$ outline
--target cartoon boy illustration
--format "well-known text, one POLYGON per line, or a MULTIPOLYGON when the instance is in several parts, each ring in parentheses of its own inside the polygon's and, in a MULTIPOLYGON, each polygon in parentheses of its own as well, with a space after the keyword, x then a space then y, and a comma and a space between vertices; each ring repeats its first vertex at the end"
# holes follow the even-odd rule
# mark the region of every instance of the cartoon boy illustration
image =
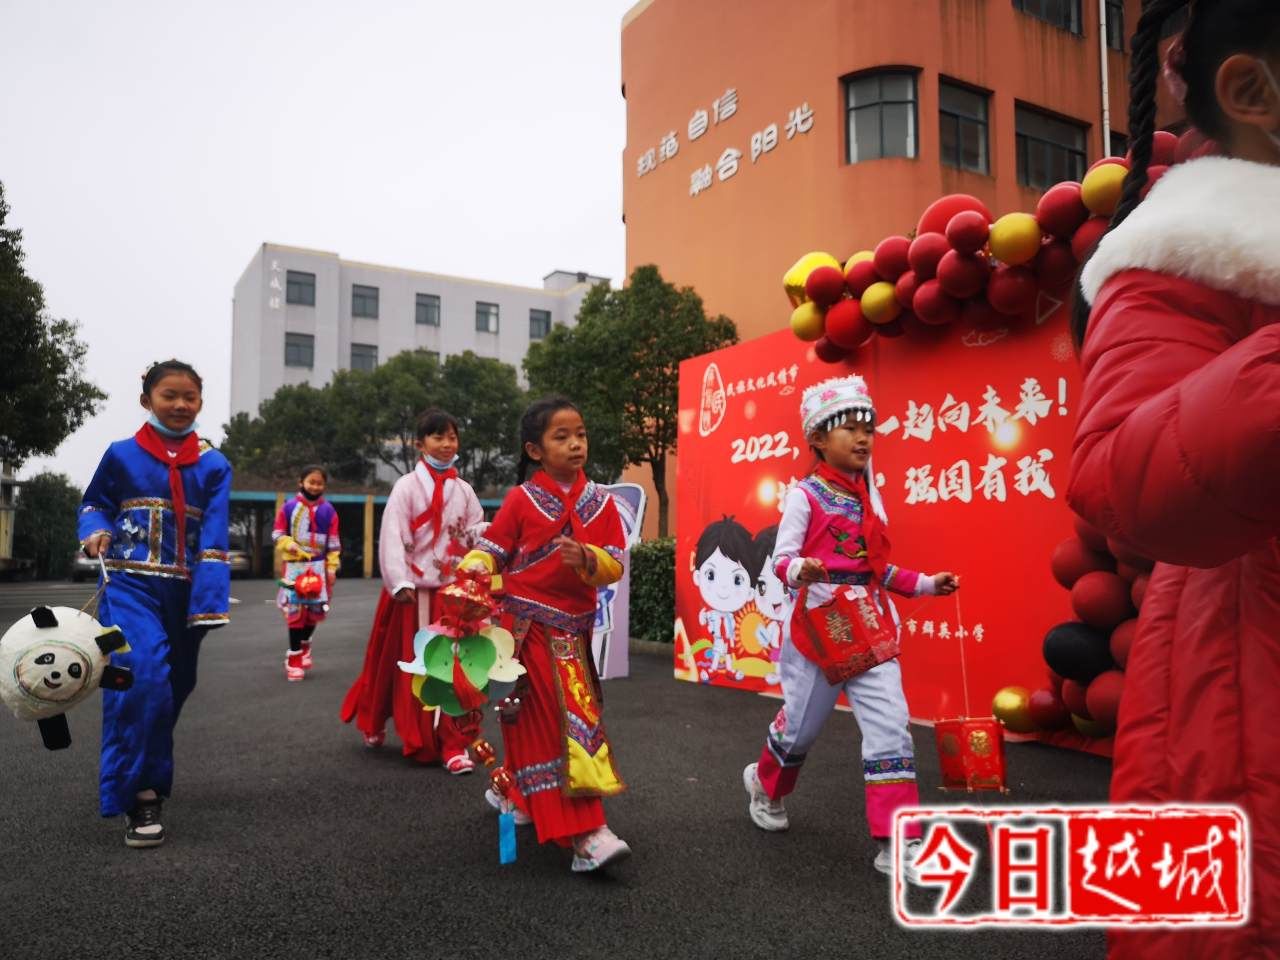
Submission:
POLYGON ((754 581, 756 606, 766 623, 757 628, 757 639, 762 650, 767 650, 773 670, 763 678, 769 685, 776 685, 781 681, 777 669, 782 645, 783 624, 791 615, 795 596, 776 575, 773 568, 772 557, 775 549, 778 526, 774 525, 759 532, 752 543, 755 553, 754 581))
POLYGON ((700 671, 700 680, 709 682, 710 675, 723 670, 733 673, 739 681, 744 675, 735 669, 732 652, 735 639, 735 616, 754 596, 752 570, 755 565, 755 552, 749 531, 728 515, 706 527, 696 545, 693 579, 700 591, 704 607, 699 614, 699 623, 705 627, 712 642, 712 653, 708 666, 700 671))

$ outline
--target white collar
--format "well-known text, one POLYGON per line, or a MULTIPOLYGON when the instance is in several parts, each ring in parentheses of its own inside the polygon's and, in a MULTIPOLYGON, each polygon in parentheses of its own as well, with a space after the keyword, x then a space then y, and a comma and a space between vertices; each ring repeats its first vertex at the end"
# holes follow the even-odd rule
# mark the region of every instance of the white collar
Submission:
POLYGON ((1093 304, 1104 283, 1126 269, 1141 269, 1182 277, 1240 297, 1270 305, 1280 305, 1280 167, 1230 158, 1210 157, 1182 163, 1168 170, 1124 223, 1105 236, 1082 273, 1081 282, 1086 301, 1093 304))

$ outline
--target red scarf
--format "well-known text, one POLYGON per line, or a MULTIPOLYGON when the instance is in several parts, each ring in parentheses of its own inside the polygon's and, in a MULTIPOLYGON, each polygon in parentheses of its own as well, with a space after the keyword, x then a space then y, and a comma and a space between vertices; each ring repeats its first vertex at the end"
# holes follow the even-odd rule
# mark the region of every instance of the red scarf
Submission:
POLYGON ((868 562, 877 580, 882 581, 887 564, 890 545, 882 522, 872 507, 865 474, 859 472, 854 479, 823 462, 819 462, 814 473, 832 485, 857 498, 862 504, 862 534, 866 544, 868 562))
POLYGON ((564 509, 555 520, 548 520, 540 513, 536 513, 529 526, 525 549, 534 552, 558 537, 563 536, 567 516, 573 538, 583 543, 587 542, 586 526, 576 511, 575 507, 587 484, 587 476, 580 470, 571 488, 567 491, 543 470, 538 470, 529 481, 554 495, 564 509))
POLYGON ((444 490, 445 480, 458 478, 458 474, 455 468, 451 467, 443 471, 436 470, 423 456, 420 461, 434 480, 430 507, 411 522, 411 530, 415 532, 429 522, 432 526, 430 545, 434 546, 440 535, 443 517, 444 490))
POLYGON ((171 498, 175 521, 177 540, 175 551, 175 564, 179 567, 185 566, 185 547, 186 507, 184 487, 180 468, 199 462, 199 440, 193 430, 182 438, 175 453, 171 453, 163 438, 150 423, 145 423, 135 435, 135 440, 142 449, 167 467, 171 498))

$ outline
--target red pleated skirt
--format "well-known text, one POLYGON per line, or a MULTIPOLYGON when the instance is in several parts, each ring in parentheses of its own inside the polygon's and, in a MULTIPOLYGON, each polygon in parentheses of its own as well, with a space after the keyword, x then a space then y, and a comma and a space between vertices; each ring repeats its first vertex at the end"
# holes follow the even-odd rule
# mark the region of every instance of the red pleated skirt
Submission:
POLYGON ((574 836, 594 830, 606 823, 602 800, 597 797, 570 797, 563 794, 565 742, 560 704, 548 638, 543 626, 535 622, 530 627, 520 652, 520 660, 527 670, 528 686, 522 696, 521 708, 514 722, 501 724, 505 749, 504 765, 516 778, 526 810, 533 819, 539 842, 553 842, 567 847, 574 836))
POLYGON ((360 732, 372 736, 384 732, 388 718, 393 719, 396 732, 401 741, 403 754, 423 763, 437 762, 465 752, 478 733, 478 726, 469 718, 455 718, 442 714, 436 724, 436 711, 424 711, 422 704, 412 693, 412 676, 399 669, 398 661, 413 661, 413 638, 418 630, 418 603, 397 603, 384 587, 381 594, 369 638, 363 669, 343 700, 340 716, 344 724, 354 720, 360 732))

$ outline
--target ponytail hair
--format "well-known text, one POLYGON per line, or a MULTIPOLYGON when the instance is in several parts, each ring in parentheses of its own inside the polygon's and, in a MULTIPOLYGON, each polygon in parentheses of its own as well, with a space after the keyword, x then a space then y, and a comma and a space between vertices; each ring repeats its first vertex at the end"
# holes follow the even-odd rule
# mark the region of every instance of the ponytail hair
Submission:
MULTIPOLYGON (((1280 3, 1275 0, 1146 0, 1131 43, 1129 131, 1131 138, 1131 166, 1123 184, 1121 197, 1107 229, 1107 234, 1124 222, 1138 205, 1147 186, 1154 141, 1157 90, 1161 74, 1160 45, 1167 22, 1185 10, 1188 19, 1181 35, 1182 61, 1172 65, 1186 85, 1185 111, 1190 124, 1211 139, 1223 140, 1228 132, 1227 121, 1217 102, 1216 81, 1219 66, 1237 52, 1264 56, 1280 45, 1280 3)), ((1077 276, 1070 331, 1078 349, 1083 345, 1091 308, 1085 299, 1077 276)))
POLYGON ((582 414, 577 406, 564 396, 555 395, 542 398, 536 401, 528 407, 522 416, 520 426, 520 456, 517 469, 517 482, 522 483, 526 480, 529 468, 538 463, 527 454, 527 444, 540 444, 554 414, 562 409, 569 409, 582 414))

